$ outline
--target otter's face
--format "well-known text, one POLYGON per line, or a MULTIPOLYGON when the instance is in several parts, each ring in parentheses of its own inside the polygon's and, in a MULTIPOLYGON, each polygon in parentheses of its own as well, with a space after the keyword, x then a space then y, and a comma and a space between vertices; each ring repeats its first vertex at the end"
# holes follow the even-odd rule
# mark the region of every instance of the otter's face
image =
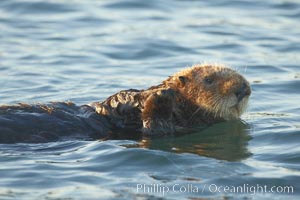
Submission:
POLYGON ((244 77, 233 70, 222 66, 208 65, 198 65, 178 73, 174 78, 170 79, 170 87, 175 88, 187 99, 194 104, 199 106, 203 110, 207 111, 207 113, 212 115, 216 118, 222 118, 226 120, 235 119, 239 118, 246 108, 251 91, 249 83, 244 77))
POLYGON ((199 94, 193 94, 197 97, 196 101, 198 105, 214 115, 216 117, 223 118, 227 120, 239 118, 246 108, 251 91, 250 86, 247 80, 242 76, 233 70, 228 68, 220 67, 209 66, 205 67, 201 67, 193 73, 195 83, 193 85, 200 88, 193 90, 199 94))

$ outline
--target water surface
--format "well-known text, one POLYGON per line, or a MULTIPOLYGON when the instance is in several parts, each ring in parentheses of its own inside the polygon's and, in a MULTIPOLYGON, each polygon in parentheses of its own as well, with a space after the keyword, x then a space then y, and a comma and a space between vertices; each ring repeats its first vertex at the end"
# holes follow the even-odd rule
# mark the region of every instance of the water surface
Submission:
POLYGON ((215 62, 224 63, 239 71, 250 81, 253 90, 248 111, 242 118, 241 122, 224 123, 180 137, 168 137, 159 139, 134 141, 126 140, 92 141, 74 140, 41 144, 0 144, 0 199, 197 199, 201 198, 218 199, 230 198, 235 199, 300 199, 300 146, 300 109, 299 105, 300 93, 300 42, 299 37, 300 3, 296 0, 236 1, 183 1, 169 0, 163 1, 115 0, 109 1, 51 0, 1 0, 0 8, 0 104, 12 104, 20 102, 33 103, 70 100, 79 105, 101 100, 120 90, 131 88, 141 89, 159 83, 171 74, 187 66, 201 62, 215 62), (293 186, 293 192, 245 192, 237 194, 232 192, 211 192, 208 187, 219 186, 258 186, 265 186, 269 189, 273 186, 293 186), (137 190, 142 183, 149 187, 155 185, 172 188, 175 184, 175 190, 167 193, 137 190), (178 185, 187 188, 192 185, 199 188, 199 192, 179 191, 178 185))

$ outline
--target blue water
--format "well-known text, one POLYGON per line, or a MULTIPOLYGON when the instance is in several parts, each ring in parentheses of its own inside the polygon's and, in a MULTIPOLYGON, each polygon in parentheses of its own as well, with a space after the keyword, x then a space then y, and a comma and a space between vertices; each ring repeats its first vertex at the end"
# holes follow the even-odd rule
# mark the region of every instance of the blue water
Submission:
POLYGON ((20 102, 32 103, 70 100, 80 105, 95 101, 100 101, 119 90, 131 88, 142 89, 159 83, 171 74, 187 66, 202 62, 217 62, 232 66, 245 76, 250 82, 253 90, 248 111, 242 117, 243 122, 231 122, 218 124, 210 128, 177 138, 171 137, 159 139, 135 141, 123 140, 95 141, 83 141, 77 140, 40 144, 0 144, 0 199, 202 199, 300 199, 300 106, 300 38, 300 2, 296 0, 230 1, 220 0, 204 1, 154 0, 148 1, 134 0, 86 1, 74 0, 0 0, 0 104, 12 104, 20 102), (235 188, 244 186, 249 189, 240 193, 224 191, 225 186, 235 188), (267 187, 267 192, 254 189, 257 185, 267 187), (291 186, 293 190, 288 192, 283 190, 287 186, 291 186), (274 186, 278 191, 273 192, 269 190, 274 186), (154 191, 155 185, 162 190, 154 191), (162 188, 171 190, 163 193, 162 188), (188 187, 195 189, 188 192, 188 187))

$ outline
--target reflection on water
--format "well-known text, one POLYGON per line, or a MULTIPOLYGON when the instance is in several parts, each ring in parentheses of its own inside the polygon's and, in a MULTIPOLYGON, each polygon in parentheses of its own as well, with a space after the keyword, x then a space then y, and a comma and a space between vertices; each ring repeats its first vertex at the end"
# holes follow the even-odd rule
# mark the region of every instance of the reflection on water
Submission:
POLYGON ((139 142, 138 146, 143 148, 147 148, 159 150, 168 151, 179 153, 194 153, 203 156, 210 157, 218 159, 232 161, 236 161, 248 158, 252 154, 248 151, 247 147, 248 141, 252 138, 249 135, 249 125, 246 124, 240 121, 234 121, 230 122, 226 122, 217 124, 205 129, 201 129, 191 134, 187 134, 183 136, 174 137, 170 137, 151 139, 144 139, 139 142))

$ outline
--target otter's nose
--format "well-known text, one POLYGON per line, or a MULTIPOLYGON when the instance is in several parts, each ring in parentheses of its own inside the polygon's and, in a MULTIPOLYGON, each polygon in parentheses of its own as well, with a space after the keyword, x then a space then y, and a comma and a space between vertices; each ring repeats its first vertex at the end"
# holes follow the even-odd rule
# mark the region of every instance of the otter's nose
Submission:
POLYGON ((251 90, 249 86, 245 83, 244 82, 240 88, 238 88, 238 89, 235 93, 236 97, 237 97, 239 103, 245 96, 249 96, 251 94, 251 90))

